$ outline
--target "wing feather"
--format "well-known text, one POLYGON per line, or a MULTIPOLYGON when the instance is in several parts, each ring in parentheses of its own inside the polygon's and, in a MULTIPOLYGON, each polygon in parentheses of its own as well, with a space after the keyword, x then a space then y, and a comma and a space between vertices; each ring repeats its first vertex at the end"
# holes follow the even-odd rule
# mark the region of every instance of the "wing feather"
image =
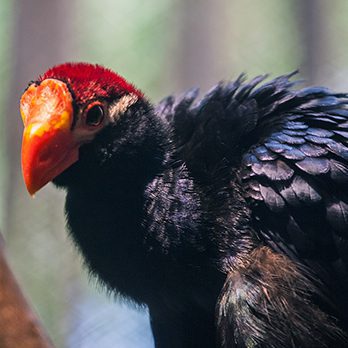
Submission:
POLYGON ((170 97, 160 104, 158 110, 173 126, 173 135, 176 146, 176 156, 185 163, 193 177, 214 180, 215 169, 228 163, 233 176, 237 176, 252 212, 255 223, 255 229, 261 238, 275 249, 284 251, 293 258, 321 260, 326 260, 345 267, 347 277, 348 242, 348 95, 340 93, 335 93, 325 87, 309 87, 297 90, 293 88, 297 82, 290 81, 293 73, 262 84, 267 76, 259 76, 247 83, 243 74, 235 81, 227 83, 220 83, 211 90, 200 100, 196 101, 198 90, 191 90, 176 100, 170 97))

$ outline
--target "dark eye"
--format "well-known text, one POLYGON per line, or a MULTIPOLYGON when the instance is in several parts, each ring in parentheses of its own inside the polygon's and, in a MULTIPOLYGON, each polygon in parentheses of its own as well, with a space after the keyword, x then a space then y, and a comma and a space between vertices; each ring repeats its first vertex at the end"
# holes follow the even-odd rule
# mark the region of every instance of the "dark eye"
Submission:
POLYGON ((90 106, 88 110, 86 112, 85 121, 87 125, 92 126, 98 126, 102 121, 104 117, 104 111, 101 105, 97 104, 90 106))

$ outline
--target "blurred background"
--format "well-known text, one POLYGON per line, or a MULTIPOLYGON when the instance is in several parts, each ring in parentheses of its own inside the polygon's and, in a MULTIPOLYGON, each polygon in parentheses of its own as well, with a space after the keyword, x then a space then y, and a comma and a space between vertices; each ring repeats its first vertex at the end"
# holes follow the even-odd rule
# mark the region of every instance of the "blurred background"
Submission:
POLYGON ((307 84, 322 84, 341 91, 348 91, 348 2, 344 0, 262 0, 216 0, 204 1, 182 0, 134 0, 130 1, 96 0, 0 0, 0 229, 5 236, 7 253, 11 265, 23 289, 57 347, 70 348, 134 348, 154 347, 146 309, 140 310, 109 295, 89 278, 80 258, 66 234, 63 210, 65 195, 49 185, 32 199, 27 193, 22 181, 20 169, 20 142, 22 127, 18 109, 19 97, 29 82, 52 65, 67 61, 89 61, 110 67, 138 86, 155 103, 168 94, 182 91, 193 86, 200 86, 204 92, 218 81, 234 78, 241 72, 246 72, 249 77, 269 72, 272 76, 300 69, 300 77, 305 79, 307 84))

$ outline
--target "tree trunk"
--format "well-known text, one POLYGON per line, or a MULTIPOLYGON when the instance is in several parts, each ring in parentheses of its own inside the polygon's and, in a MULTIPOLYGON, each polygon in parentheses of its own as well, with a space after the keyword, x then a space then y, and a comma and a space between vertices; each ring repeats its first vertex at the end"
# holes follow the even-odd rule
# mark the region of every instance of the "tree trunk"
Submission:
POLYGON ((204 90, 213 86, 216 82, 225 78, 224 73, 226 69, 226 46, 231 44, 227 36, 228 32, 224 26, 227 21, 227 16, 229 11, 228 2, 222 1, 205 1, 199 2, 192 0, 182 0, 178 8, 177 20, 175 22, 176 29, 178 32, 175 55, 175 75, 173 78, 179 91, 197 86, 204 90))
POLYGON ((297 16, 299 28, 299 32, 301 36, 303 54, 301 72, 305 77, 306 81, 310 84, 321 84, 320 77, 324 75, 325 68, 325 64, 328 60, 328 21, 327 4, 330 3, 323 0, 297 0, 297 16))
POLYGON ((49 67, 75 58, 74 33, 72 26, 74 22, 74 1, 70 0, 51 1, 43 0, 14 0, 13 5, 13 15, 12 42, 10 82, 7 90, 6 135, 9 170, 6 186, 5 222, 3 231, 7 242, 8 258, 17 275, 19 283, 34 303, 48 331, 57 345, 63 347, 66 343, 65 333, 70 324, 68 312, 73 308, 61 294, 68 293, 77 281, 72 281, 76 278, 74 263, 68 251, 69 246, 66 241, 64 232, 63 197, 62 193, 47 187, 37 200, 30 198, 27 192, 22 178, 20 160, 21 139, 23 127, 19 111, 19 100, 29 81, 35 79, 49 67), (67 270, 60 273, 58 269, 67 270))
POLYGON ((20 288, 13 275, 5 258, 2 237, 0 233, 0 347, 3 348, 54 348, 40 324, 35 314, 31 309, 22 293, 20 288))
POLYGON ((20 97, 27 85, 29 81, 36 77, 51 65, 60 63, 67 58, 66 52, 69 52, 69 40, 71 37, 71 31, 68 24, 73 22, 69 20, 71 13, 72 1, 66 0, 57 1, 35 0, 24 1, 18 0, 14 2, 14 14, 12 58, 11 78, 8 94, 7 119, 7 149, 9 165, 9 179, 6 204, 8 208, 6 216, 5 234, 12 229, 11 224, 13 220, 14 209, 13 200, 16 196, 18 188, 24 189, 23 181, 20 174, 20 146, 21 133, 23 128, 19 112, 19 103, 20 97))

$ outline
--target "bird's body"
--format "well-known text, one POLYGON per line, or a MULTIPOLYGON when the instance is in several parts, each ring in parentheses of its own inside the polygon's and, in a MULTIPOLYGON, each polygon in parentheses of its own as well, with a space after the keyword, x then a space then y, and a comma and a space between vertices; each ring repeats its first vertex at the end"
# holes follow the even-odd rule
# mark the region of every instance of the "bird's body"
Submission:
MULTIPOLYGON (((346 94, 336 94, 324 88, 315 87, 294 91, 288 75, 259 86, 262 76, 246 84, 241 77, 235 82, 218 85, 198 101, 196 89, 181 96, 166 98, 155 108, 133 87, 101 67, 81 64, 67 64, 52 69, 40 78, 35 87, 53 79, 66 83, 75 103, 69 130, 74 134, 72 142, 78 143, 78 160, 72 155, 59 163, 60 172, 56 175, 48 174, 37 183, 31 169, 33 159, 24 153, 23 169, 29 191, 33 192, 50 180, 67 190, 66 209, 68 229, 91 271, 108 287, 139 303, 148 305, 156 347, 225 347, 270 348, 347 347, 348 317, 347 283, 348 245, 348 100, 346 94)), ((26 126, 31 123, 25 97, 22 108, 26 126)), ((53 91, 64 86, 55 82, 53 91)), ((66 152, 76 153, 72 145, 66 152)))

